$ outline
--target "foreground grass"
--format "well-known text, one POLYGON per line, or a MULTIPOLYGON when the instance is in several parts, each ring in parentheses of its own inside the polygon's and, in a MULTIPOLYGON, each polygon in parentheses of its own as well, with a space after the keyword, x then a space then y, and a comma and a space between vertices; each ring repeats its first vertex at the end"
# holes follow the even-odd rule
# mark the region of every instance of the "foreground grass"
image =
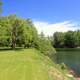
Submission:
POLYGON ((0 80, 73 80, 73 78, 70 78, 63 74, 65 73, 63 71, 59 69, 59 67, 55 65, 56 64, 52 62, 48 57, 44 57, 44 55, 40 54, 40 52, 34 49, 22 49, 24 50, 20 50, 14 51, 10 50, 4 51, 0 51, 0 80))

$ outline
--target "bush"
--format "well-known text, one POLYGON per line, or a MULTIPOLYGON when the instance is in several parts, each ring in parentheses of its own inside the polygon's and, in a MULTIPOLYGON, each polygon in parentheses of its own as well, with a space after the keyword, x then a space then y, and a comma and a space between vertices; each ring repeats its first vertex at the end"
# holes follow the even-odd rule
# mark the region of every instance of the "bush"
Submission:
POLYGON ((43 38, 39 37, 36 43, 36 46, 35 46, 38 50, 42 51, 40 52, 46 55, 51 55, 55 53, 56 52, 54 48, 52 46, 50 40, 46 39, 48 38, 43 38))
POLYGON ((60 64, 62 70, 66 70, 67 68, 67 66, 63 63, 60 64))

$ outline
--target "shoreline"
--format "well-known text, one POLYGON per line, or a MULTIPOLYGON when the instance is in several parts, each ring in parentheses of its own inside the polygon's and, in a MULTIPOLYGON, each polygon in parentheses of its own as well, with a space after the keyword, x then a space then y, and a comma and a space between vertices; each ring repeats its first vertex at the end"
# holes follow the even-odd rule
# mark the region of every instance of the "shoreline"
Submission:
POLYGON ((77 73, 73 70, 72 69, 68 70, 70 75, 72 75, 76 80, 80 80, 80 76, 76 74, 77 73))

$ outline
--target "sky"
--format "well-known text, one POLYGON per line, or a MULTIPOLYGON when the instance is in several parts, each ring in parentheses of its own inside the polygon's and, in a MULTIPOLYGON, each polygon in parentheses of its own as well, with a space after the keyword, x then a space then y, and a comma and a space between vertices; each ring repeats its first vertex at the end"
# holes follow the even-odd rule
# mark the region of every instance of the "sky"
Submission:
POLYGON ((80 0, 2 0, 3 2, 3 11, 2 15, 6 16, 7 15, 11 14, 15 14, 20 17, 24 18, 28 19, 26 18, 30 18, 34 21, 33 22, 39 33, 43 31, 44 34, 47 35, 52 35, 55 31, 59 31, 64 32, 70 30, 75 30, 79 29, 80 17, 80 0))

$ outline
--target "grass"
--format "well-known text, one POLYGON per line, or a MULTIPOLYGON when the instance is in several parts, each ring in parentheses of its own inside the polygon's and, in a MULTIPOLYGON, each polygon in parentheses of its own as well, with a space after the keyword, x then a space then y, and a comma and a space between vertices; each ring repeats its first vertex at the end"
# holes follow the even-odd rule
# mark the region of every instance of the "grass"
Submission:
MULTIPOLYGON (((55 63, 52 62, 48 57, 44 57, 44 55, 40 54, 39 51, 38 51, 34 49, 21 49, 23 50, 18 50, 14 51, 10 50, 4 51, 0 51, 0 80, 60 80, 60 77, 59 78, 56 76, 61 75, 59 76, 64 77, 65 75, 60 70, 59 68, 57 68, 56 68, 55 63), (59 69, 59 72, 58 70, 56 69, 59 69)), ((65 80, 72 80, 72 79, 65 77, 65 80)))
POLYGON ((49 80, 49 77, 46 69, 45 69, 43 61, 41 61, 41 57, 37 54, 34 54, 38 52, 37 51, 33 49, 26 49, 28 50, 13 51, 10 50, 5 52, 6 51, 1 51, 0 54, 0 80, 49 80))

